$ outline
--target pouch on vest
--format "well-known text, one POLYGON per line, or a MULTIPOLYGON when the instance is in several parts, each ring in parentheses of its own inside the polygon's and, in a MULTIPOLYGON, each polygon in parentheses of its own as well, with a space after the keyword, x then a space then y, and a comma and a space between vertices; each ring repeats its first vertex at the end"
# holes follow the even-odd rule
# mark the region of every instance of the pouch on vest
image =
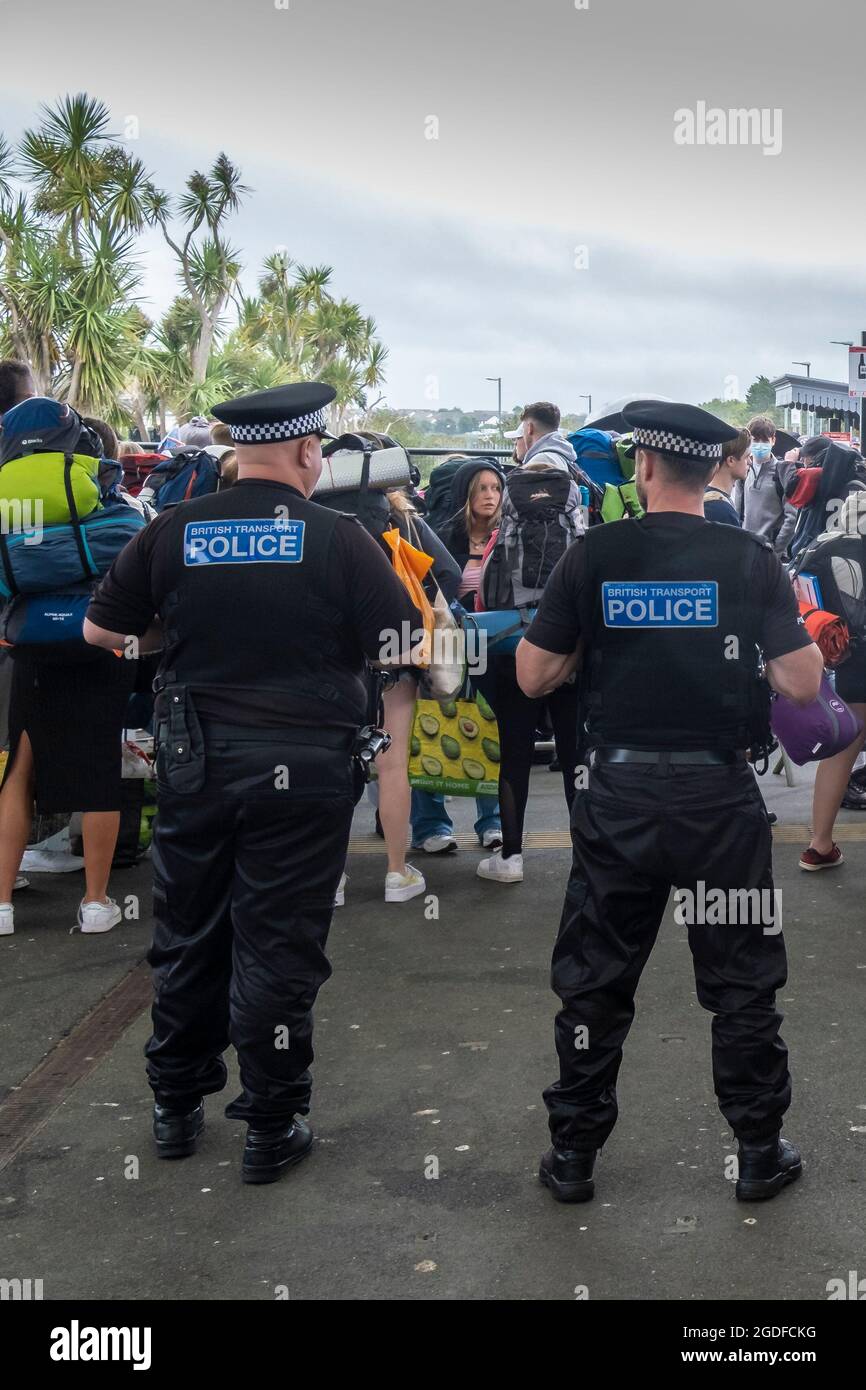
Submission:
POLYGON ((175 793, 190 794, 201 791, 205 783, 206 761, 203 734, 188 688, 178 684, 166 684, 158 692, 155 709, 156 719, 156 765, 158 781, 175 793))

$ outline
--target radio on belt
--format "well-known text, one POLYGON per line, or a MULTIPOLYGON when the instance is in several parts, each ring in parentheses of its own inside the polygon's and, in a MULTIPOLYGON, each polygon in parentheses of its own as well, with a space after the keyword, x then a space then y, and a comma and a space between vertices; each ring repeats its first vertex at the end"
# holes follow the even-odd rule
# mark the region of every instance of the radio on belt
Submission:
POLYGON ((718 626, 718 581, 610 581, 602 583, 602 602, 605 627, 674 629, 718 626))
POLYGON ((184 528, 184 566, 253 563, 301 563, 303 556, 304 521, 272 517, 260 519, 190 522, 184 528))

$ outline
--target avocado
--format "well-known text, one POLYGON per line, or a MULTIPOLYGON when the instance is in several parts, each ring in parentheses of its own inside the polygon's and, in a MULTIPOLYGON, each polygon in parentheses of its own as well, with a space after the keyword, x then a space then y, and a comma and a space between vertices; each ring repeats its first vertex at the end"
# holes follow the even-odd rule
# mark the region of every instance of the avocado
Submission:
POLYGON ((467 717, 461 717, 458 721, 458 727, 466 739, 473 739, 477 738, 479 732, 479 728, 475 721, 467 717))
POLYGON ((432 738, 439 732, 440 722, 435 716, 427 714, 422 714, 419 718, 419 724, 422 731, 425 735, 432 738))
POLYGON ((500 763, 500 746, 497 741, 484 737, 481 742, 481 745, 484 753, 490 762, 496 763, 500 763))
POLYGON ((413 734, 410 741, 410 756, 415 757, 421 752, 421 744, 419 739, 413 734))
POLYGON ((443 754, 448 760, 457 760, 460 756, 460 746, 457 740, 447 734, 443 734, 440 741, 443 754))
POLYGON ((421 763, 423 770, 427 775, 435 777, 441 776, 443 771, 441 762, 436 758, 429 755, 423 755, 421 759, 421 763))
POLYGON ((476 692, 475 697, 477 709, 480 716, 486 720, 491 721, 495 719, 494 712, 486 700, 480 692, 476 692))
POLYGON ((486 775, 486 771, 483 764, 473 759, 464 758, 462 764, 465 775, 471 780, 484 780, 486 775))
POLYGON ((440 702, 440 706, 444 719, 454 719, 457 715, 457 704, 452 700, 448 701, 440 702))

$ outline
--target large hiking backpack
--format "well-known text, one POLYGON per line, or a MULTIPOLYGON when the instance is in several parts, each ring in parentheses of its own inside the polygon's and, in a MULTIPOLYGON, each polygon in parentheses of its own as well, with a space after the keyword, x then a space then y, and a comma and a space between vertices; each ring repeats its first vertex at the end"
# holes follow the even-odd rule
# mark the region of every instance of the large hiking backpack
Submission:
POLYGON ((359 436, 342 436, 341 440, 353 440, 357 452, 363 453, 364 457, 359 487, 337 491, 316 492, 312 499, 318 505, 354 516, 360 521, 372 538, 379 542, 383 533, 391 524, 391 507, 386 493, 369 487, 370 466, 374 451, 372 442, 359 436))
POLYGON ((521 609, 537 604, 553 569, 570 544, 585 531, 579 487, 570 472, 518 470, 508 475, 504 489, 501 520, 496 540, 486 560, 481 579, 481 595, 486 610, 521 609))
POLYGON ((83 518, 99 507, 100 491, 98 478, 99 458, 71 453, 49 452, 30 454, 11 459, 0 466, 0 499, 7 515, 21 510, 24 525, 48 526, 69 521, 73 514, 83 518))
POLYGON ((861 534, 856 523, 858 517, 866 521, 866 498, 861 492, 849 498, 838 529, 825 532, 798 553, 789 570, 801 599, 810 594, 816 608, 839 617, 847 626, 852 647, 862 646, 866 641, 866 533, 861 534), (854 525, 845 525, 846 515, 853 517, 854 525))
POLYGON ((624 480, 616 448, 609 434, 603 431, 591 428, 584 428, 571 434, 567 437, 575 452, 577 466, 594 482, 603 488, 608 483, 618 484, 624 480))
POLYGON ((146 481, 146 487, 153 493, 152 504, 158 513, 182 502, 214 493, 219 490, 220 476, 219 464, 206 450, 194 449, 184 449, 173 457, 158 465, 151 471, 146 481))
POLYGON ((142 487, 146 485, 150 475, 158 465, 164 462, 164 457, 157 453, 145 453, 134 455, 126 455, 120 460, 123 470, 123 486, 132 496, 137 496, 142 487))

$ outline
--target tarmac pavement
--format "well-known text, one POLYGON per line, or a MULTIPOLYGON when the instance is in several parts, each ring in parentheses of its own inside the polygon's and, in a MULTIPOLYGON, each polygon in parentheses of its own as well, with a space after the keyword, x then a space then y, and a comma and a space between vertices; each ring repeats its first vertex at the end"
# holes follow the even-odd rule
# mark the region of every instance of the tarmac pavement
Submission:
POLYGON ((828 1280, 866 1271, 866 1090, 863 993, 866 986, 866 816, 843 812, 839 825, 846 864, 830 873, 806 875, 795 864, 809 813, 809 775, 801 770, 795 787, 764 777, 768 803, 779 812, 775 858, 791 972, 781 1000, 795 1089, 786 1131, 804 1150, 804 1178, 770 1204, 738 1204, 724 1168, 735 1147, 711 1090, 710 1019, 697 1003, 685 931, 668 915, 642 980, 619 1086, 620 1121, 597 1165, 596 1198, 587 1205, 560 1207, 537 1182, 538 1157, 549 1141, 541 1090, 555 1075, 548 969, 570 860, 560 778, 539 767, 533 772, 524 883, 500 886, 476 878, 472 803, 449 802, 462 847, 454 857, 409 856, 427 875, 428 895, 404 905, 383 903, 384 863, 367 802, 357 810, 346 907, 336 911, 329 948, 334 970, 317 1003, 313 1155, 273 1187, 243 1187, 238 1174, 244 1128, 221 1114, 237 1083, 207 1102, 208 1126, 198 1155, 180 1162, 157 1162, 150 1142, 150 1096, 141 1059, 149 1021, 131 987, 148 943, 149 864, 116 874, 111 893, 139 913, 102 938, 70 935, 81 877, 34 875, 32 888, 16 895, 16 934, 0 941, 0 1026, 3 1110, 13 1106, 27 1140, 0 1172, 0 1278, 43 1278, 45 1299, 432 1300, 646 1299, 825 1300, 828 1280), (100 1031, 120 988, 133 1020, 116 1036, 100 1031))

